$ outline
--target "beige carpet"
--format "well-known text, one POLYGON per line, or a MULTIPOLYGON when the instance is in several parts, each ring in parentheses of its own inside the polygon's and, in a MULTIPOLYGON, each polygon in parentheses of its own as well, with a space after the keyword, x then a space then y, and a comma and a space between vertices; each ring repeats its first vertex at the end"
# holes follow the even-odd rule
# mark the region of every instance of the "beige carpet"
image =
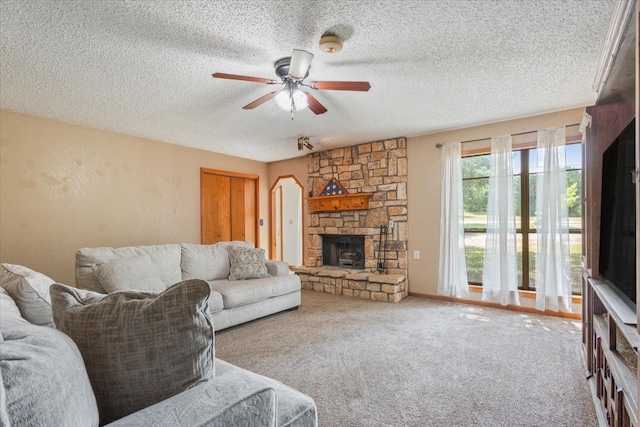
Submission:
POLYGON ((320 426, 598 426, 582 363, 580 321, 410 297, 399 303, 382 303, 303 290, 301 309, 275 315, 216 333, 216 356, 231 363, 278 380, 311 396, 317 403, 320 426))

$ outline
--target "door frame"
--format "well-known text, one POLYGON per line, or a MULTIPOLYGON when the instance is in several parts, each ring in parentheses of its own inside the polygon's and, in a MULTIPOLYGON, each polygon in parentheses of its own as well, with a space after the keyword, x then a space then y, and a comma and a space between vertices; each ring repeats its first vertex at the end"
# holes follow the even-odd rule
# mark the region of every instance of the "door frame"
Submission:
MULTIPOLYGON (((276 228, 275 224, 276 218, 276 210, 275 191, 278 186, 281 179, 292 178, 297 186, 300 188, 300 203, 304 204, 304 187, 294 175, 291 174, 287 175, 282 175, 277 177, 274 182, 269 191, 270 195, 270 218, 269 225, 270 247, 269 245, 270 253, 270 259, 275 259, 276 251, 276 228)), ((305 223, 304 218, 305 218, 303 206, 300 205, 302 234, 302 242, 300 242, 301 252, 301 259, 304 264, 304 237, 305 223)), ((282 250, 282 243, 281 248, 282 250)))
POLYGON ((201 243, 204 239, 204 234, 202 224, 202 219, 204 216, 204 211, 202 177, 204 175, 213 175, 231 177, 236 177, 253 180, 255 184, 255 193, 254 195, 255 211, 256 218, 254 223, 255 231, 255 247, 260 248, 260 229, 259 220, 260 216, 259 199, 259 176, 254 174, 250 174, 200 167, 200 210, 201 216, 200 220, 201 230, 201 243))

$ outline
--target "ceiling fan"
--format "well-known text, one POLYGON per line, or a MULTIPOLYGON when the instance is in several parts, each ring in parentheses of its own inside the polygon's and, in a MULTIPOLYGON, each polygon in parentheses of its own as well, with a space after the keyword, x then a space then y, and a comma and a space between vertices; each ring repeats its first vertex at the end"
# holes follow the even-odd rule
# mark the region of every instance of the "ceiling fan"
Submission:
POLYGON ((308 75, 313 54, 302 50, 294 49, 291 57, 285 57, 275 62, 274 66, 276 75, 280 78, 280 81, 264 78, 222 73, 215 73, 211 75, 215 78, 247 81, 259 83, 284 85, 282 89, 266 94, 241 108, 246 109, 253 109, 274 98, 280 107, 291 112, 292 120, 295 112, 308 107, 314 114, 323 114, 328 110, 314 97, 302 88, 320 90, 368 91, 371 87, 368 81, 314 81, 307 84, 303 81, 308 75))

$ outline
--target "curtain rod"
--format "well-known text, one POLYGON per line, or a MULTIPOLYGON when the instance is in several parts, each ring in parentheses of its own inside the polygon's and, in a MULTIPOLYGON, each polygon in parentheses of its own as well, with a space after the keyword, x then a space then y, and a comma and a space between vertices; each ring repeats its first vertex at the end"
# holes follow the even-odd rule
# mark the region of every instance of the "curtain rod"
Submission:
MULTIPOLYGON (((462 144, 465 143, 476 142, 486 140, 490 140, 491 138, 489 137, 485 137, 487 138, 482 138, 470 140, 463 141, 459 142, 462 144)), ((529 134, 538 132, 535 130, 533 131, 528 131, 519 133, 511 134, 511 136, 516 136, 529 134)), ((569 127, 580 126, 580 123, 575 124, 565 125, 565 128, 569 127)), ((442 148, 443 144, 444 143, 438 143, 434 145, 437 149, 442 148)))

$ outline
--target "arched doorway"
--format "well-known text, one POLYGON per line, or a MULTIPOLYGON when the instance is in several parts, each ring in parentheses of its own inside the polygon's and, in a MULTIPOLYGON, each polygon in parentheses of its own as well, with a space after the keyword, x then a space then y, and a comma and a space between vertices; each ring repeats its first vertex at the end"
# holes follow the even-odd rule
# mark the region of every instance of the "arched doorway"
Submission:
POLYGON ((293 266, 302 266, 303 254, 302 217, 303 187, 293 175, 279 176, 271 188, 270 208, 271 212, 270 235, 270 259, 284 261, 293 266))

